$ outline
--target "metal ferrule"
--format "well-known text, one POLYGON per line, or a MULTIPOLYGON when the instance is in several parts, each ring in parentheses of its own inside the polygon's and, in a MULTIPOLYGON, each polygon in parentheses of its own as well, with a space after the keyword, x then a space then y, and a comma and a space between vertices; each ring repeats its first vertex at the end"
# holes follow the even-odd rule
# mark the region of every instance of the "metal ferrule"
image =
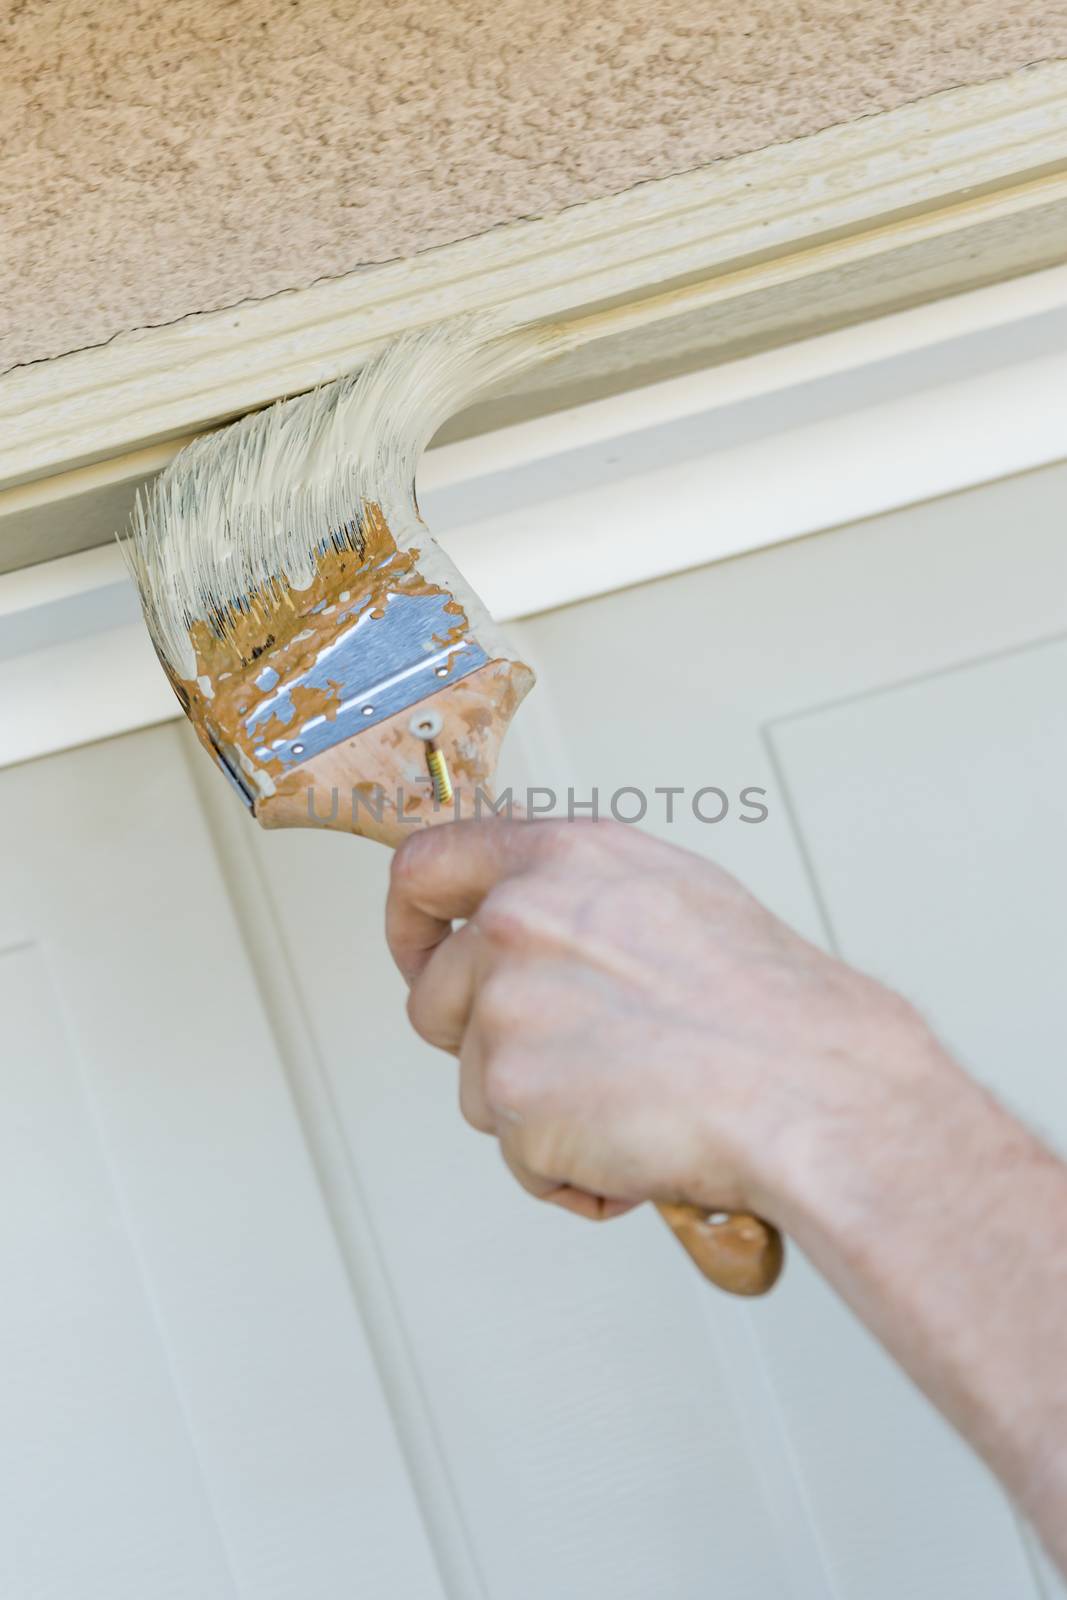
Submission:
POLYGON ((272 772, 291 769, 392 716, 422 702, 444 686, 468 676, 491 659, 473 637, 450 638, 457 617, 445 609, 452 598, 446 593, 426 595, 392 594, 382 601, 382 616, 365 612, 320 652, 311 668, 282 680, 274 667, 266 663, 254 677, 254 704, 242 723, 244 762, 232 748, 219 747, 219 757, 250 809, 257 798, 256 763, 270 763, 272 772), (299 721, 293 695, 302 688, 328 694, 328 709, 299 721), (271 724, 286 731, 265 734, 271 724))

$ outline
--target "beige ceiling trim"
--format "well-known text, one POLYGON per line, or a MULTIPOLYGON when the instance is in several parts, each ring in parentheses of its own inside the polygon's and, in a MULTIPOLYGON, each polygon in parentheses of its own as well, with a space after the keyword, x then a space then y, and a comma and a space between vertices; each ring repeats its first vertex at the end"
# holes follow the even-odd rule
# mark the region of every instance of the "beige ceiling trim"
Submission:
MULTIPOLYGON (((444 548, 499 621, 507 622, 832 528, 1067 460, 1067 266, 739 360, 430 451, 418 486, 429 520, 444 548)), ((0 577, 0 767, 181 715, 176 701, 155 660, 120 551, 114 541, 0 577)))
POLYGON ((574 208, 554 217, 512 224, 477 237, 270 299, 123 336, 105 345, 12 371, 0 381, 0 487, 15 485, 173 438, 340 375, 398 332, 471 310, 497 308, 519 321, 580 317, 582 339, 596 339, 721 306, 740 327, 750 306, 762 306, 762 343, 773 342, 776 317, 789 337, 790 297, 807 305, 851 276, 852 320, 882 305, 905 260, 927 298, 974 283, 977 258, 988 279, 1049 264, 1067 236, 1067 63, 1055 63, 974 88, 950 91, 896 110, 574 208))

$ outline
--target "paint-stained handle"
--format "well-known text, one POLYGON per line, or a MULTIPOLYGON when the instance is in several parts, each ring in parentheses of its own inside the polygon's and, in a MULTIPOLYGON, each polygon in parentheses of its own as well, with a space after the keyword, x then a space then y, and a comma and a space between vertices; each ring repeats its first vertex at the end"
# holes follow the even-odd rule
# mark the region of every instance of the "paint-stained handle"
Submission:
POLYGON ((695 1264, 709 1281, 727 1292, 742 1296, 757 1296, 766 1293, 778 1279, 784 1262, 783 1242, 779 1230, 754 1215, 717 1212, 710 1213, 688 1204, 660 1203, 657 1208, 695 1264))

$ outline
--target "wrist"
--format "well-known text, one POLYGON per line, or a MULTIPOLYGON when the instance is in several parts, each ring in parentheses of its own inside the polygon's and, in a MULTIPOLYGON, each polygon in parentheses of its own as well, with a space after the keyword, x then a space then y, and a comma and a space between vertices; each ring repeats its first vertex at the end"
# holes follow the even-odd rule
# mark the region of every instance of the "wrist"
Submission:
POLYGON ((813 1064, 803 1088, 762 1108, 764 1128, 758 1154, 746 1173, 753 1204, 791 1234, 805 1249, 862 1250, 867 1230, 891 1196, 899 1194, 909 1169, 917 1162, 943 1159, 946 1126, 985 1097, 942 1047, 922 1017, 896 995, 872 985, 861 1023, 813 1064))

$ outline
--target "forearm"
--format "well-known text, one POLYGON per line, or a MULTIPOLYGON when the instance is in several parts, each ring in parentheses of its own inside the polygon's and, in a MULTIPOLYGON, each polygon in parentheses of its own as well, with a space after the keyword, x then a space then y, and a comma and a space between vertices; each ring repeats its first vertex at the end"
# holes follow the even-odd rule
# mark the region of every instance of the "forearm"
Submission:
POLYGON ((1067 1167, 949 1060, 918 1023, 897 1096, 879 1091, 867 1116, 857 1104, 798 1137, 765 1201, 816 1265, 915 1381, 988 1462, 1067 1571, 1067 1167))

